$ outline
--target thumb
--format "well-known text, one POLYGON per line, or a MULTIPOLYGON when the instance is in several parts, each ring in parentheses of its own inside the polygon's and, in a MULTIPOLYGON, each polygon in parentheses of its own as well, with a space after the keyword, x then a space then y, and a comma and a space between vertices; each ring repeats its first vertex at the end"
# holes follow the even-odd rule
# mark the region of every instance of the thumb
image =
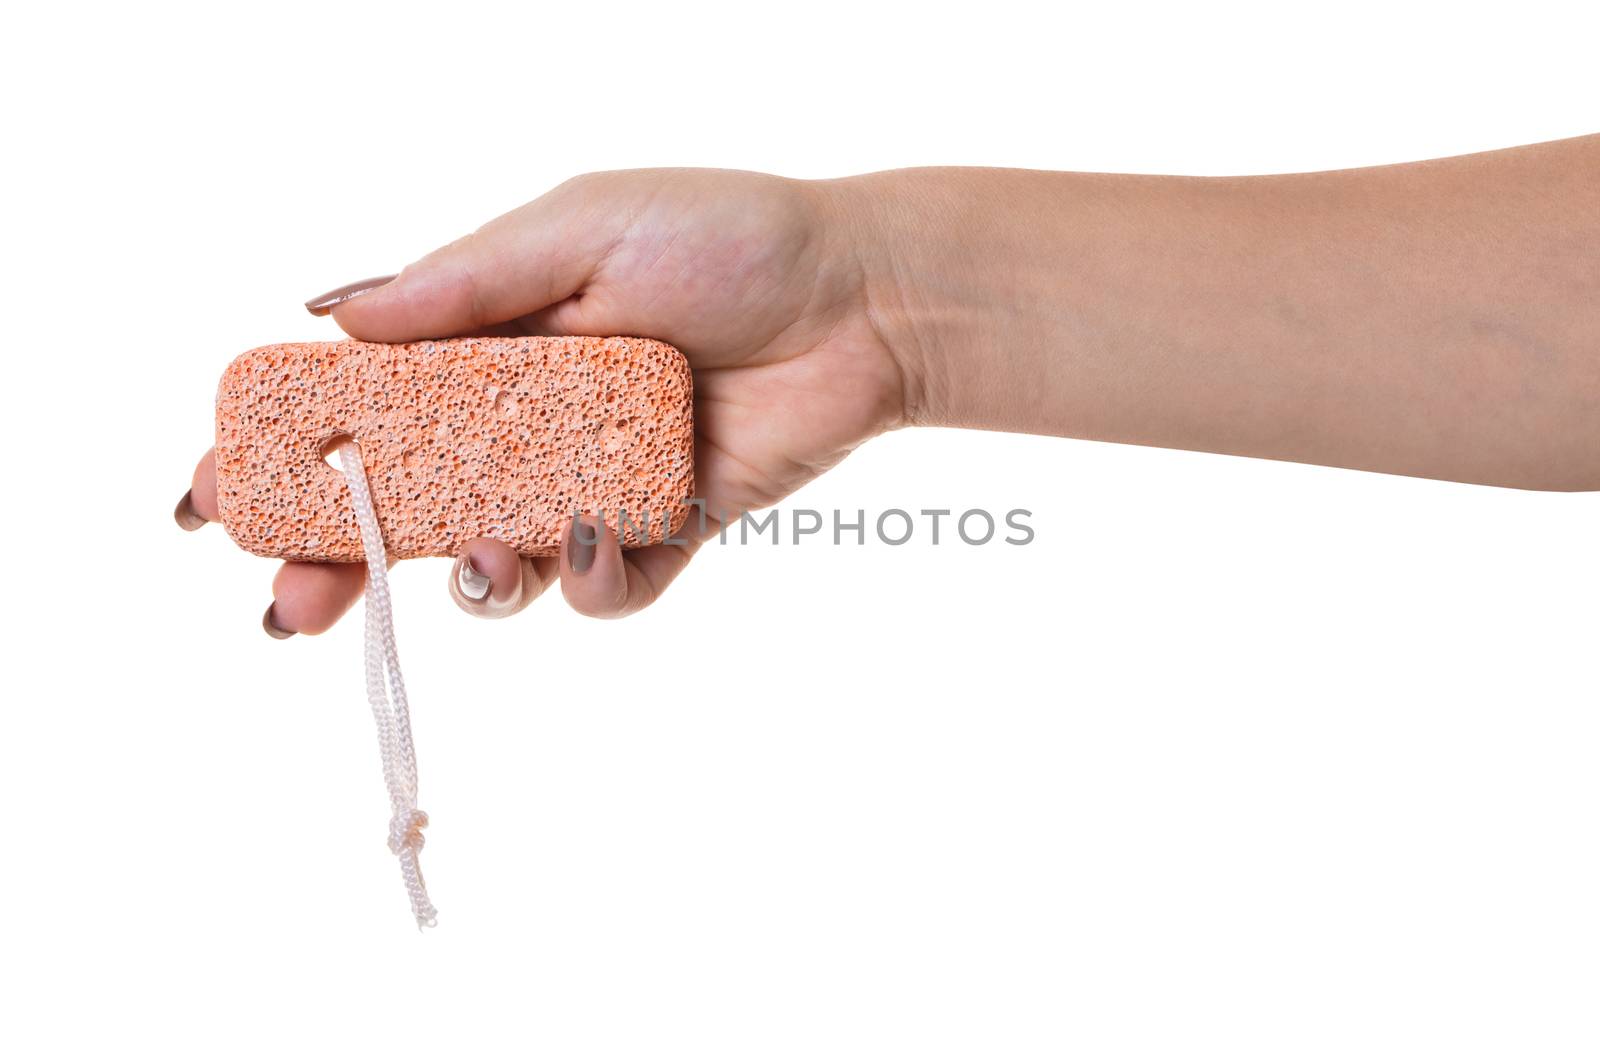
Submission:
POLYGON ((579 178, 495 220, 406 267, 395 279, 332 305, 334 320, 352 337, 367 341, 400 342, 465 334, 537 312, 583 291, 627 227, 627 208, 614 205, 602 194, 584 191, 579 178))

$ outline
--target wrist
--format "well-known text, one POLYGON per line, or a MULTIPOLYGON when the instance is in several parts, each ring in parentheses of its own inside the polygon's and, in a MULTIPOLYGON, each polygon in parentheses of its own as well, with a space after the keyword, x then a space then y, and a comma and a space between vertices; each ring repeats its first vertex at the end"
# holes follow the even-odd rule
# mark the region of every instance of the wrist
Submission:
POLYGON ((1059 299, 1062 259, 1053 256, 1070 237, 1054 226, 1070 208, 1061 204, 1068 175, 1023 171, 956 168, 929 168, 871 174, 831 183, 860 273, 861 298, 871 326, 902 370, 907 424, 1044 431, 1045 417, 1058 415, 1046 400, 1059 380, 1068 328, 1059 299))
POLYGON ((821 183, 828 205, 829 225, 839 236, 839 254, 848 258, 854 270, 855 297, 865 325, 896 366, 902 387, 900 427, 939 422, 930 420, 929 386, 929 340, 932 333, 922 292, 925 244, 907 235, 908 213, 916 204, 901 197, 907 187, 903 171, 891 171, 857 176, 821 183))

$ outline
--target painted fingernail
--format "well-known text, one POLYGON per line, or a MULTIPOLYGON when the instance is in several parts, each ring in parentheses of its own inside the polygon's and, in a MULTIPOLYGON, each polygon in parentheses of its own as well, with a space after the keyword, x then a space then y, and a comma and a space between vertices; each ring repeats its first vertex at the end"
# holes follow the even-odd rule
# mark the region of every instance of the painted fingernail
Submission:
POLYGON ((193 508, 191 492, 186 491, 174 510, 174 518, 178 526, 186 531, 194 531, 204 526, 208 521, 193 508))
POLYGON ((458 560, 456 576, 457 589, 465 599, 475 602, 486 602, 492 586, 491 578, 475 569, 467 555, 461 555, 458 560))
POLYGON ((463 553, 457 557, 455 570, 451 577, 451 593, 458 605, 474 615, 486 618, 498 618, 512 613, 521 599, 523 578, 520 570, 508 583, 496 584, 490 575, 474 564, 469 554, 463 553))
POLYGON ((391 282, 395 279, 395 274, 362 280, 342 286, 313 298, 304 304, 312 316, 327 316, 335 306, 367 293, 391 282))
POLYGON ((275 622, 274 614, 275 602, 268 605, 262 619, 262 627, 266 634, 275 640, 282 640, 294 636, 296 632, 284 629, 275 622))
POLYGON ((596 528, 581 520, 574 520, 572 524, 572 538, 568 542, 568 558, 572 573, 580 575, 586 573, 593 563, 598 538, 596 528))

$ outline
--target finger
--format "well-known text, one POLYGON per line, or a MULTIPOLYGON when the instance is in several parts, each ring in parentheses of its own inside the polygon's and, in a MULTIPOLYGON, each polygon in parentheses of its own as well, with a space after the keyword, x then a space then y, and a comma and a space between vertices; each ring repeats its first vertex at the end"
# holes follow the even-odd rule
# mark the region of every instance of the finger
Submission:
POLYGON ((316 635, 326 631, 360 599, 365 581, 365 563, 335 563, 287 562, 280 567, 272 586, 274 599, 263 616, 263 627, 273 638, 286 638, 296 634, 316 635))
POLYGON ((203 455, 193 474, 190 488, 179 502, 174 511, 174 519, 180 527, 188 531, 199 529, 209 521, 217 521, 220 517, 217 505, 215 467, 215 452, 214 447, 203 455))
POLYGON ((545 590, 555 576, 556 564, 554 558, 534 559, 522 558, 505 542, 486 538, 476 538, 464 544, 451 570, 448 586, 451 597, 460 608, 474 616, 486 619, 497 619, 514 615, 545 590))
POLYGON ((626 229, 627 207, 617 206, 610 194, 585 188, 583 182, 570 182, 408 266, 393 281, 332 306, 333 317, 351 337, 376 341, 398 342, 453 335, 500 324, 542 310, 580 292, 626 229))
POLYGON ((560 576, 563 595, 574 609, 587 616, 606 619, 624 617, 653 603, 688 562, 699 544, 687 535, 688 526, 673 537, 686 540, 684 545, 664 544, 623 552, 615 533, 589 516, 570 522, 563 537, 560 561, 560 576))

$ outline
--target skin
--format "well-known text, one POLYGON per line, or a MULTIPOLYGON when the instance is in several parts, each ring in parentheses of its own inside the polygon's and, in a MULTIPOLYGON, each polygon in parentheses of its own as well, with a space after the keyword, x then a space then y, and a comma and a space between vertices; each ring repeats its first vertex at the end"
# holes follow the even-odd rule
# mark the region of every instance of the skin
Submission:
MULTIPOLYGON (((637 334, 679 346, 695 368, 697 493, 727 519, 781 500, 875 435, 907 424, 977 427, 1264 457, 1527 489, 1600 489, 1600 136, 1391 167, 1252 178, 1176 178, 960 168, 908 170, 819 183, 719 170, 630 171, 581 176, 409 266, 391 282, 334 305, 331 315, 351 338, 394 342, 471 334, 637 334)), ((560 557, 524 561, 496 540, 469 541, 462 560, 490 583, 482 597, 452 569, 451 597, 475 616, 508 617, 557 582, 572 608, 593 617, 622 617, 655 601, 706 537, 689 526, 689 547, 659 546, 624 552, 604 529, 587 570, 569 528, 560 557)), ((365 580, 361 565, 285 563, 274 582, 268 632, 319 634, 355 603, 365 580)), ((177 514, 186 529, 217 518, 213 462, 207 453, 177 514)))

